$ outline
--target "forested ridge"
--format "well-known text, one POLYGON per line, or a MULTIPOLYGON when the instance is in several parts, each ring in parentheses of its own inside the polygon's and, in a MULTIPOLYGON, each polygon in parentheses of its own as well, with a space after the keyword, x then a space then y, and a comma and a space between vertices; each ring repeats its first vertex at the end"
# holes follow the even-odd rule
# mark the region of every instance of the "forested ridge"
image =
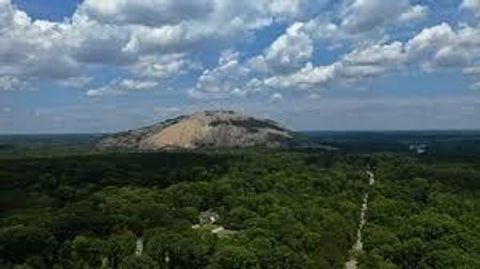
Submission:
POLYGON ((385 154, 381 155, 353 155, 341 153, 308 151, 219 150, 208 152, 118 153, 99 153, 75 156, 28 157, 24 156, 5 157, 0 160, 1 203, 0 236, 0 267, 5 268, 342 268, 351 255, 358 255, 359 268, 479 268, 480 256, 479 202, 480 162, 469 159, 456 159, 385 154), (350 253, 355 242, 362 196, 368 190, 370 194, 367 222, 364 228, 364 252, 350 253), (214 211, 220 218, 215 224, 198 226, 201 212, 214 211), (376 175, 377 183, 369 189, 366 169, 369 165, 376 175), (139 239, 144 243, 140 256, 136 244, 139 239))

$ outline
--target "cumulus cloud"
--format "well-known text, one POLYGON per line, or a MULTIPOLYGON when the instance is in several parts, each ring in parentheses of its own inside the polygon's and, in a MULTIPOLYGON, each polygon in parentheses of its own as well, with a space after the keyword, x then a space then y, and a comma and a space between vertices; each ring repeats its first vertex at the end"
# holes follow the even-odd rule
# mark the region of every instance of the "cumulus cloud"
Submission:
POLYGON ((71 55, 76 61, 86 64, 121 65, 128 64, 136 60, 136 55, 125 51, 125 46, 129 41, 131 37, 131 29, 117 25, 100 23, 92 19, 87 16, 76 13, 72 19, 71 23, 65 26, 66 29, 62 32, 64 45, 67 49, 67 53, 71 55))
POLYGON ((376 44, 363 48, 354 50, 344 56, 340 60, 329 65, 321 66, 315 66, 311 63, 306 64, 304 68, 295 73, 286 76, 278 75, 265 79, 265 84, 272 88, 287 88, 310 89, 317 87, 325 87, 332 83, 347 83, 355 81, 362 78, 380 75, 405 63, 406 56, 404 54, 403 45, 399 42, 395 42, 390 44, 376 44))
POLYGON ((400 15, 399 20, 402 22, 407 22, 419 20, 423 19, 427 16, 428 10, 428 6, 416 5, 411 7, 410 8, 400 15))
POLYGON ((58 82, 58 84, 65 87, 76 88, 82 88, 88 85, 93 79, 92 77, 85 76, 82 76, 78 77, 74 77, 62 80, 58 82))
POLYGON ((475 15, 480 17, 480 0, 463 0, 461 7, 462 9, 466 9, 472 11, 475 15))
POLYGON ((298 22, 294 22, 260 54, 244 61, 241 61, 237 52, 226 51, 221 56, 216 67, 212 69, 205 70, 199 78, 195 88, 189 89, 189 96, 196 98, 209 98, 243 97, 250 93, 260 92, 267 87, 275 85, 274 79, 265 83, 262 77, 266 75, 283 76, 294 72, 303 66, 311 59, 314 49, 314 42, 304 23, 298 22))
POLYGON ((235 1, 211 0, 198 0, 194 1, 188 0, 105 0, 101 1, 91 0, 85 0, 79 9, 79 14, 84 14, 98 21, 110 24, 133 24, 154 27, 159 27, 167 25, 175 25, 187 22, 203 22, 207 24, 214 24, 222 22, 226 25, 231 21, 237 18, 245 22, 245 25, 255 25, 258 18, 262 20, 265 18, 304 18, 313 12, 318 12, 324 5, 328 1, 324 0, 319 1, 297 0, 283 1, 285 0, 246 0, 241 2, 235 1))
POLYGON ((195 88, 189 89, 189 96, 196 98, 223 98, 233 96, 244 96, 246 92, 242 85, 245 85, 245 81, 248 77, 250 70, 243 65, 240 61, 238 52, 228 51, 224 51, 220 57, 217 66, 214 68, 205 70, 199 78, 195 88))
POLYGON ((462 70, 463 73, 467 75, 480 75, 480 65, 478 66, 472 66, 464 67, 462 70))
MULTIPOLYGON (((53 80, 67 87, 85 87, 90 84, 89 70, 99 66, 122 69, 130 79, 120 78, 86 93, 91 96, 124 94, 130 91, 153 89, 161 83, 166 88, 168 81, 200 66, 192 60, 194 54, 201 54, 204 48, 211 48, 215 53, 224 50, 216 65, 202 71, 194 84, 187 86, 189 96, 199 98, 244 97, 251 93, 288 88, 308 89, 328 87, 336 84, 349 83, 399 70, 406 66, 421 66, 422 70, 431 72, 442 68, 458 68, 467 76, 478 76, 480 63, 480 28, 466 25, 454 27, 445 23, 426 28, 407 41, 395 41, 387 35, 389 27, 424 19, 427 15, 428 7, 405 0, 392 1, 376 0, 346 0, 327 13, 323 9, 329 1, 293 0, 247 0, 241 1, 207 0, 192 1, 182 0, 86 0, 81 3, 71 19, 61 22, 33 20, 24 12, 19 10, 8 0, 0 0, 0 88, 13 90, 34 81, 53 80), (254 55, 243 60, 237 51, 263 28, 272 24, 287 25, 285 31, 254 55), (349 51, 330 62, 320 64, 314 57, 319 51, 328 50, 323 41, 347 39, 344 48, 349 51)), ((464 0, 462 7, 475 11, 480 7, 477 0, 464 0)))
POLYGON ((426 7, 420 6, 419 5, 413 6, 406 0, 387 1, 381 0, 355 0, 350 5, 345 8, 341 24, 349 33, 359 33, 374 30, 382 26, 400 21, 406 22, 423 18, 426 13, 426 7))
POLYGON ((318 0, 314 1, 304 0, 292 0, 288 1, 282 0, 263 0, 259 2, 266 3, 267 10, 275 16, 280 16, 289 17, 295 19, 306 19, 316 15, 323 10, 326 4, 329 3, 329 0, 318 0))
POLYGON ((362 79, 377 77, 390 72, 400 72, 407 67, 412 68, 420 67, 420 71, 426 71, 431 72, 437 69, 461 69, 466 74, 477 73, 480 60, 480 29, 466 25, 460 26, 455 29, 448 24, 444 23, 424 29, 407 41, 380 41, 376 43, 368 43, 355 47, 332 63, 324 65, 315 65, 310 61, 313 51, 314 34, 311 30, 310 25, 301 23, 293 23, 285 32, 276 39, 261 54, 243 62, 239 61, 237 54, 229 60, 221 59, 217 67, 212 70, 207 70, 200 78, 196 88, 190 91, 191 96, 206 98, 205 92, 215 96, 243 96, 249 93, 280 89, 302 89, 311 90, 339 85, 350 85, 362 79))
POLYGON ((444 23, 442 24, 425 29, 419 34, 407 42, 406 47, 407 52, 412 62, 421 62, 424 69, 429 70, 445 67, 466 67, 472 64, 477 63, 480 59, 480 29, 469 26, 463 26, 457 30, 452 29, 450 25, 444 23))
POLYGON ((128 79, 123 79, 119 80, 113 80, 108 84, 99 88, 93 89, 87 91, 87 95, 91 97, 98 97, 110 95, 120 95, 125 94, 130 91, 139 91, 150 90, 158 86, 158 83, 154 81, 147 81, 128 79))
MULTIPOLYGON (((92 65, 110 65, 114 67, 126 66, 133 75, 163 77, 172 76, 187 63, 178 57, 169 55, 158 55, 159 51, 144 56, 140 52, 129 50, 129 45, 138 33, 142 34, 141 28, 147 26, 138 26, 107 24, 98 21, 85 11, 87 5, 91 5, 93 1, 85 1, 70 22, 50 22, 42 20, 33 20, 24 12, 17 9, 10 1, 0 0, 0 75, 13 78, 27 82, 32 79, 43 80, 58 80, 61 85, 70 86, 74 83, 78 86, 88 67, 92 65)), ((104 6, 98 8, 106 8, 110 4, 114 6, 112 1, 105 1, 104 6)))
POLYGON ((340 7, 305 21, 303 29, 313 39, 315 44, 319 41, 328 43, 326 50, 330 51, 345 47, 361 45, 368 43, 384 41, 389 39, 389 34, 393 31, 415 28, 418 24, 417 23, 427 18, 429 9, 428 5, 414 5, 408 0, 391 1, 375 0, 344 0, 339 2, 340 7))
POLYGON ((258 71, 280 73, 287 73, 298 68, 311 58, 314 50, 313 41, 309 35, 304 30, 304 23, 296 22, 287 28, 286 32, 275 40, 265 51, 263 55, 260 55, 254 58, 250 62, 251 66, 258 71))
POLYGON ((285 1, 281 0, 247 0, 243 1, 205 0, 192 1, 182 0, 109 0, 102 1, 86 0, 81 2, 70 20, 59 22, 52 22, 39 19, 33 20, 24 12, 20 10, 9 0, 0 0, 0 75, 16 77, 25 81, 32 79, 64 81, 66 85, 72 83, 72 79, 84 77, 90 67, 104 65, 116 68, 125 68, 133 76, 162 78, 178 74, 181 69, 188 65, 185 55, 200 47, 214 46, 223 49, 252 36, 255 31, 269 25, 276 20, 289 21, 301 18, 306 19, 320 9, 326 1, 315 2, 304 0, 285 1))
POLYGON ((189 36, 188 29, 185 25, 166 25, 161 27, 155 28, 147 26, 132 26, 132 34, 128 42, 123 49, 126 52, 135 54, 142 53, 151 53, 155 51, 166 52, 182 51, 185 50, 193 44, 200 41, 200 37, 189 36))
POLYGON ((297 72, 289 75, 283 76, 273 76, 268 78, 264 80, 265 85, 272 88, 290 88, 311 89, 313 86, 325 84, 329 82, 334 78, 337 66, 336 64, 325 66, 320 66, 314 67, 312 63, 307 63, 306 66, 297 72))
MULTIPOLYGON (((125 48, 128 52, 146 53, 154 51, 179 52, 184 52, 199 45, 223 43, 227 45, 243 39, 257 30, 270 25, 276 20, 287 20, 297 18, 308 18, 305 14, 311 14, 312 10, 317 10, 324 5, 322 1, 313 6, 312 1, 298 0, 292 1, 274 0, 260 0, 232 1, 210 0, 204 5, 198 5, 203 8, 208 7, 208 12, 200 12, 199 16, 190 16, 188 11, 181 12, 186 16, 175 21, 154 24, 146 22, 141 22, 141 16, 135 25, 131 26, 132 36, 125 48)), ((161 17, 162 10, 155 6, 150 11, 161 17)), ((163 2, 178 2, 164 0, 163 2)), ((195 10, 196 3, 191 8, 195 10)), ((151 1, 138 1, 142 2, 153 2, 151 1)))
POLYGON ((312 93, 308 94, 305 98, 309 101, 315 101, 320 99, 322 97, 317 93, 312 93))
POLYGON ((188 20, 196 19, 207 16, 214 9, 214 1, 206 0, 198 0, 194 1, 186 0, 137 0, 133 1, 109 0, 85 0, 80 7, 80 12, 88 14, 90 17, 102 22, 113 24, 137 24, 153 26, 161 26, 167 24, 173 24, 188 20))
POLYGON ((0 76, 0 90, 8 91, 20 89, 22 89, 26 86, 20 80, 15 77, 9 76, 0 76))
POLYGON ((397 66, 405 61, 405 57, 403 48, 403 44, 400 42, 395 42, 388 44, 375 44, 368 46, 364 48, 356 49, 344 56, 343 60, 347 65, 368 66, 382 66, 386 69, 390 66, 397 66))
POLYGON ((396 72, 407 66, 414 67, 418 66, 429 72, 439 69, 461 69, 466 74, 474 75, 478 74, 480 58, 480 29, 468 26, 463 26, 458 29, 454 29, 449 25, 444 23, 423 30, 418 34, 406 42, 377 43, 355 49, 341 57, 338 61, 328 65, 315 66, 311 63, 307 63, 303 68, 294 73, 287 75, 277 75, 267 78, 263 81, 265 85, 271 88, 287 88, 310 89, 317 87, 326 87, 334 83, 351 83, 363 78, 379 76, 392 71, 396 72))
POLYGON ((1 27, 0 34, 0 74, 24 78, 58 78, 74 76, 80 73, 80 67, 75 60, 66 53, 66 49, 61 44, 66 25, 41 21, 32 21, 26 13, 15 9, 9 1, 3 0, 0 3, 0 23, 1 27))
POLYGON ((480 90, 480 81, 473 83, 470 88, 474 90, 480 90))
POLYGON ((271 95, 268 100, 269 102, 270 103, 275 104, 279 104, 284 102, 284 99, 282 94, 280 93, 275 93, 271 95))
POLYGON ((182 73, 185 72, 188 67, 192 67, 194 64, 185 59, 185 54, 167 54, 165 55, 151 55, 141 56, 138 61, 129 67, 131 73, 139 77, 146 77, 160 79, 166 79, 177 76, 182 73))

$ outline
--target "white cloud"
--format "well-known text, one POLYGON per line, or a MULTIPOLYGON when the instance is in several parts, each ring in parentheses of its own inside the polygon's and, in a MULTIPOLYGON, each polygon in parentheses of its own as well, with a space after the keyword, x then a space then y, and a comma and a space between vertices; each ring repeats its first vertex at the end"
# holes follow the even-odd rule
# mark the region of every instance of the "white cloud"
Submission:
POLYGON ((268 100, 269 102, 270 103, 275 104, 279 104, 284 102, 284 99, 282 94, 280 93, 275 93, 271 95, 268 100))
POLYGON ((403 46, 400 42, 396 42, 389 44, 376 44, 360 49, 356 49, 342 57, 343 58, 333 64, 322 66, 314 66, 310 63, 296 73, 285 76, 274 76, 266 79, 265 84, 270 87, 275 88, 286 88, 311 89, 318 87, 325 87, 332 83, 349 83, 362 78, 380 75, 390 70, 398 68, 405 63, 406 56, 404 55, 403 46))
POLYGON ((425 71, 431 72, 440 69, 448 69, 461 70, 468 75, 478 75, 480 72, 478 68, 480 60, 480 29, 469 26, 462 26, 455 30, 449 25, 444 23, 423 30, 418 34, 404 43, 397 41, 386 43, 379 43, 357 48, 346 54, 337 61, 329 65, 315 66, 309 63, 303 68, 290 75, 276 75, 264 80, 265 85, 274 88, 287 88, 310 89, 317 87, 327 87, 331 84, 351 83, 363 78, 379 76, 392 71, 398 72, 403 68, 408 66, 413 68, 420 67, 425 71))
POLYGON ((197 46, 212 46, 227 47, 252 35, 253 31, 271 24, 275 16, 286 19, 303 16, 309 1, 292 1, 287 4, 283 1, 251 0, 242 1, 204 0, 195 1, 179 0, 109 0, 101 1, 87 0, 80 4, 72 19, 64 22, 51 22, 43 20, 33 20, 24 12, 19 10, 8 0, 0 0, 0 75, 20 78, 25 81, 32 79, 49 80, 65 80, 66 85, 70 83, 72 78, 83 78, 89 67, 97 65, 106 65, 116 68, 125 68, 134 75, 163 77, 175 74, 180 69, 186 66, 186 61, 168 55, 189 54, 197 46), (175 62, 167 63, 170 59, 175 62))
POLYGON ((141 56, 137 62, 130 66, 130 72, 138 77, 147 77, 159 79, 166 79, 177 76, 182 73, 186 71, 185 69, 194 65, 187 60, 186 60, 184 54, 168 54, 164 55, 151 55, 141 56))
POLYGON ((226 46, 242 40, 249 36, 255 31, 271 24, 275 20, 281 18, 286 20, 296 18, 303 18, 304 15, 323 6, 323 1, 311 9, 312 4, 311 1, 256 0, 234 1, 213 0, 208 2, 209 12, 202 13, 202 16, 191 18, 184 18, 175 22, 159 24, 143 23, 138 23, 130 27, 132 32, 131 39, 125 47, 125 51, 137 53, 149 53, 153 51, 178 52, 183 52, 188 51, 193 47, 206 44, 217 45, 222 43, 226 46))
POLYGON ((471 89, 476 90, 480 90, 480 81, 473 83, 470 87, 471 89))
POLYGON ((304 30, 304 23, 296 22, 287 28, 286 32, 275 40, 265 51, 263 55, 260 55, 251 60, 250 65, 258 71, 280 73, 288 73, 300 67, 311 58, 314 50, 313 41, 310 37, 304 30))
POLYGON ((330 0, 317 0, 313 1, 309 0, 291 0, 287 1, 283 0, 262 0, 260 1, 256 1, 261 3, 261 5, 266 5, 268 11, 276 17, 280 16, 280 18, 284 17, 293 19, 302 20, 302 21, 312 17, 316 16, 324 10, 326 4, 330 2, 330 0))
POLYGON ((243 1, 205 0, 194 1, 184 0, 109 0, 103 1, 87 0, 80 7, 76 15, 86 17, 103 24, 113 25, 124 28, 124 32, 130 33, 130 38, 124 48, 124 52, 135 53, 170 52, 186 52, 200 44, 207 44, 217 45, 222 43, 226 45, 241 41, 253 33, 254 31, 269 25, 276 20, 285 20, 289 21, 299 18, 305 19, 319 11, 327 1, 294 0, 290 1, 278 0, 247 0, 243 1))
POLYGON ((66 29, 63 33, 63 38, 64 46, 68 47, 68 52, 76 61, 87 64, 124 65, 135 61, 137 55, 125 51, 125 46, 130 39, 131 34, 131 30, 127 27, 117 25, 100 23, 84 15, 76 13, 73 18, 71 24, 66 25, 66 29))
POLYGON ((155 51, 166 52, 181 51, 185 50, 195 42, 200 40, 195 37, 189 36, 188 29, 185 25, 168 25, 157 28, 146 26, 132 26, 132 36, 124 48, 124 51, 130 53, 151 53, 155 51))
POLYGON ((307 100, 311 101, 315 101, 320 99, 322 97, 317 93, 311 93, 307 95, 306 98, 307 100))
POLYGON ((328 43, 326 50, 330 51, 351 46, 354 47, 359 45, 363 46, 367 43, 377 43, 384 42, 390 39, 390 34, 394 31, 400 29, 400 33, 415 27, 417 22, 426 18, 430 7, 426 5, 412 5, 409 0, 390 1, 378 0, 343 0, 338 4, 339 8, 334 8, 330 11, 314 17, 305 22, 304 30, 318 45, 319 41, 328 43))
POLYGON ((473 12, 476 16, 480 16, 480 0, 463 0, 462 5, 461 3, 461 8, 463 9, 467 9, 473 12))
POLYGON ((154 26, 162 26, 168 24, 173 24, 188 20, 198 19, 207 16, 214 9, 214 1, 206 0, 197 0, 193 1, 187 0, 103 0, 85 0, 80 7, 80 12, 87 14, 90 17, 102 22, 110 24, 136 24, 154 26))
POLYGON ((426 13, 426 8, 421 6, 412 6, 408 0, 384 1, 386 0, 354 0, 351 4, 346 7, 342 15, 343 19, 340 26, 344 27, 349 33, 360 33, 375 30, 386 25, 393 24, 400 21, 404 22, 419 19, 424 17, 426 13))
POLYGON ((237 54, 229 60, 221 60, 215 69, 206 71, 200 78, 196 88, 190 91, 190 95, 198 98, 244 96, 250 93, 281 89, 295 89, 316 90, 337 85, 354 85, 362 79, 381 76, 390 72, 400 72, 404 69, 419 68, 424 71, 432 71, 445 68, 459 70, 471 75, 478 73, 478 64, 480 60, 480 29, 466 25, 460 26, 456 29, 445 23, 440 24, 423 30, 409 40, 402 42, 398 41, 370 43, 359 45, 330 64, 316 66, 308 61, 311 57, 312 31, 311 25, 300 23, 294 23, 260 55, 244 62, 240 62, 237 54), (291 43, 287 40, 298 40, 305 40, 291 43))
POLYGON ((302 1, 298 0, 292 0, 288 1, 280 0, 273 0, 268 4, 268 8, 275 14, 286 14, 290 13, 294 14, 299 12, 300 5, 302 1))
POLYGON ((217 66, 214 68, 205 70, 199 78, 195 88, 189 90, 189 96, 196 98, 224 98, 234 96, 244 96, 246 93, 242 87, 248 78, 250 70, 242 65, 240 62, 238 52, 224 51, 220 57, 217 66))
MULTIPOLYGON (((480 64, 480 29, 466 25, 454 28, 446 23, 427 28, 406 42, 393 41, 387 34, 390 27, 422 19, 427 16, 429 7, 415 4, 408 0, 389 1, 379 0, 345 0, 335 9, 326 12, 322 10, 328 1, 294 0, 246 0, 242 1, 208 0, 191 1, 185 0, 84 0, 71 19, 61 22, 51 22, 43 20, 33 20, 24 12, 19 10, 8 0, 0 0, 0 81, 5 89, 16 89, 34 81, 51 80, 68 87, 86 87, 90 82, 88 71, 99 66, 120 69, 133 79, 118 79, 102 87, 86 92, 92 96, 115 94, 123 94, 129 91, 153 88, 161 81, 172 79, 195 68, 192 58, 201 53, 205 47, 218 51, 233 48, 237 49, 251 40, 259 30, 275 22, 288 25, 287 29, 259 54, 243 61, 237 53, 226 52, 221 56, 217 65, 203 71, 195 85, 188 91, 191 96, 201 98, 243 97, 266 89, 285 88, 311 89, 317 87, 327 87, 336 83, 350 83, 362 78, 378 76, 388 72, 399 70, 405 66, 419 66, 428 71, 444 68, 458 68, 468 75, 477 75, 476 69, 480 64), (339 44, 323 44, 324 40, 346 41, 338 43, 351 51, 332 62, 316 65, 312 55, 325 48, 339 44)), ((465 0, 461 7, 478 10, 478 1, 465 0)))
MULTIPOLYGON (((224 41, 228 43, 240 39, 252 31, 270 24, 274 18, 301 18, 323 6, 324 1, 315 6, 309 1, 286 1, 247 0, 242 3, 218 0, 212 1, 202 0, 190 5, 183 1, 173 1, 169 0, 149 1, 113 0, 99 1, 87 0, 82 3, 70 22, 55 23, 39 20, 33 21, 23 12, 18 10, 8 1, 2 0, 0 18, 2 22, 0 45, 0 74, 16 77, 64 80, 64 85, 84 86, 84 73, 90 65, 101 65, 124 66, 133 76, 140 77, 168 78, 181 73, 189 64, 184 54, 202 42, 224 41)), ((293 24, 265 50, 263 54, 250 61, 250 66, 262 71, 277 75, 287 74, 302 67, 313 56, 314 42, 308 25, 298 22, 293 24)), ((236 59, 229 62, 219 63, 218 67, 204 72, 195 88, 196 92, 206 92, 215 93, 228 92, 243 96, 245 89, 241 85, 248 76, 249 69, 236 59)), ((360 15, 376 10, 375 6, 392 9, 376 2, 369 4, 359 0, 354 2, 343 24, 348 25, 350 21, 358 21, 360 28, 364 22, 360 15)), ((325 28, 334 32, 334 23, 325 28)), ((402 10, 406 12, 410 6, 402 4, 402 10)), ((259 88, 258 81, 253 87, 259 88)), ((250 77, 247 81, 255 82, 250 77)))
MULTIPOLYGON (((75 14, 70 22, 50 22, 42 20, 33 21, 26 13, 17 9, 10 1, 1 0, 0 5, 0 76, 12 77, 27 83, 33 80, 54 80, 67 87, 76 86, 84 86, 81 80, 85 77, 85 73, 91 65, 110 65, 115 68, 125 66, 135 75, 143 77, 151 76, 160 77, 174 75, 181 68, 185 66, 186 61, 176 56, 166 55, 158 55, 159 51, 149 51, 155 53, 150 55, 143 55, 137 51, 129 51, 128 46, 138 32, 142 33, 139 29, 147 26, 139 26, 106 24, 91 18, 83 6, 90 5, 92 1, 85 2, 75 14), (173 59, 177 62, 167 62, 173 59)), ((101 8, 109 8, 105 1, 104 7, 100 3, 101 8)), ((176 1, 173 5, 177 6, 180 2, 176 1)))
POLYGON ((18 78, 10 76, 0 76, 0 90, 9 91, 15 90, 22 89, 25 87, 25 84, 21 82, 18 78))
POLYGON ((309 33, 312 39, 317 40, 324 40, 335 41, 339 40, 346 39, 348 35, 342 27, 337 24, 324 19, 325 18, 315 18, 305 23, 305 31, 309 33))
POLYGON ((409 9, 400 15, 399 20, 402 22, 407 22, 419 20, 424 19, 427 15, 428 11, 428 7, 426 6, 417 5, 410 7, 410 9, 409 9))
MULTIPOLYGON (((400 42, 393 42, 389 44, 375 44, 355 49, 348 53, 332 64, 320 66, 315 66, 310 62, 304 64, 302 68, 292 73, 274 70, 268 62, 264 60, 264 68, 271 71, 268 77, 259 79, 258 77, 252 78, 248 76, 253 73, 247 68, 253 66, 257 71, 260 69, 256 62, 259 58, 258 56, 247 62, 246 66, 239 62, 237 53, 231 61, 221 60, 217 68, 204 74, 199 80, 196 90, 190 92, 190 94, 202 92, 204 93, 208 92, 223 96, 228 96, 233 92, 241 92, 245 94, 251 92, 260 92, 266 89, 304 89, 311 90, 315 88, 327 87, 332 84, 337 83, 351 83, 357 81, 358 79, 380 75, 388 71, 397 69, 406 64, 408 58, 405 52, 404 45, 400 42)), ((307 53, 308 57, 306 56, 296 63, 293 67, 297 66, 309 59, 311 53, 307 53)), ((290 28, 284 36, 288 34, 296 33, 297 27, 290 28)), ((281 46, 289 51, 289 46, 281 46)), ((274 44, 283 38, 280 38, 272 43, 274 44)), ((261 59, 267 59, 262 54, 261 59)), ((270 46, 267 50, 276 46, 270 46)), ((203 94, 201 97, 206 98, 203 94)), ((273 57, 270 59, 277 59, 273 57)))
POLYGON ((474 64, 480 60, 480 29, 467 26, 463 26, 457 30, 452 29, 450 25, 444 23, 433 27, 425 29, 419 34, 406 43, 406 49, 411 62, 420 62, 423 68, 430 71, 438 68, 467 67, 474 64))
POLYGON ((284 76, 275 76, 268 78, 264 80, 266 86, 273 88, 289 88, 310 89, 315 86, 322 85, 326 84, 334 79, 336 71, 335 71, 338 65, 334 64, 326 66, 322 66, 314 67, 312 63, 307 63, 305 67, 293 74, 284 76))
POLYGON ((375 44, 365 47, 367 48, 356 49, 344 56, 343 61, 349 65, 368 66, 397 66, 405 61, 405 56, 403 52, 403 44, 400 42, 394 42, 390 44, 375 44))
POLYGON ((158 83, 154 81, 145 81, 129 79, 124 79, 120 80, 113 80, 108 84, 99 88, 93 89, 87 91, 87 95, 91 97, 99 97, 109 95, 120 95, 125 94, 130 91, 139 91, 150 90, 158 86, 158 83))
POLYGON ((93 79, 92 77, 82 76, 78 77, 74 77, 65 79, 58 82, 58 84, 65 87, 76 88, 81 88, 87 86, 93 79))
POLYGON ((478 66, 472 66, 464 67, 462 70, 463 73, 467 75, 480 75, 480 65, 478 66))
POLYGON ((66 25, 48 22, 39 20, 35 21, 31 21, 27 14, 14 8, 9 1, 1 0, 0 5, 1 14, 0 16, 2 28, 0 34, 0 75, 7 75, 19 77, 42 78, 50 78, 54 79, 58 78, 74 76, 80 72, 80 67, 66 52, 65 48, 62 44, 62 38, 66 25))
POLYGON ((407 49, 413 57, 431 56, 432 52, 435 52, 439 50, 439 48, 444 47, 449 44, 453 43, 456 37, 454 32, 450 25, 446 23, 440 24, 423 30, 417 35, 410 40, 407 44, 407 49))

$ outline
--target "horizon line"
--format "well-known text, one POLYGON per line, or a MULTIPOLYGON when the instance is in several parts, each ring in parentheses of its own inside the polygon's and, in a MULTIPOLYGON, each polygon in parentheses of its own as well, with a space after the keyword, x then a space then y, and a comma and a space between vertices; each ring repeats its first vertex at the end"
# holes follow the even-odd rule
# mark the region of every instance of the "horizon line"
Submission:
MULTIPOLYGON (((444 129, 316 129, 296 130, 292 130, 299 133, 323 132, 326 133, 336 133, 334 132, 343 133, 369 133, 392 132, 480 132, 480 128, 471 129, 467 128, 459 129, 461 128, 448 128, 444 129)), ((114 131, 110 132, 52 132, 23 132, 1 133, 0 131, 0 136, 18 136, 41 135, 50 135, 54 136, 63 135, 107 135, 116 133, 124 131, 114 131)), ((132 129, 128 129, 127 131, 132 129)))

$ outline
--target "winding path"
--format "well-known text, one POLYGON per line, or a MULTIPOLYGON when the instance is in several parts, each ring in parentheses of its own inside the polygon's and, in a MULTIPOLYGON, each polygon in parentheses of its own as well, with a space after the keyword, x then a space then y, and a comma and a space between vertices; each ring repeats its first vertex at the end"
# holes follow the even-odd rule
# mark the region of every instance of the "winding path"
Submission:
MULTIPOLYGON (((369 190, 367 190, 363 197, 360 215, 360 219, 357 231, 357 239, 355 243, 352 248, 352 255, 349 260, 345 265, 345 269, 357 269, 357 262, 356 253, 363 251, 363 240, 362 235, 363 229, 366 223, 366 215, 368 208, 369 190)), ((366 172, 369 178, 369 188, 375 184, 375 176, 372 171, 367 170, 366 172)))
POLYGON ((144 247, 144 238, 142 237, 137 237, 136 241, 135 252, 135 256, 142 256, 144 247))

